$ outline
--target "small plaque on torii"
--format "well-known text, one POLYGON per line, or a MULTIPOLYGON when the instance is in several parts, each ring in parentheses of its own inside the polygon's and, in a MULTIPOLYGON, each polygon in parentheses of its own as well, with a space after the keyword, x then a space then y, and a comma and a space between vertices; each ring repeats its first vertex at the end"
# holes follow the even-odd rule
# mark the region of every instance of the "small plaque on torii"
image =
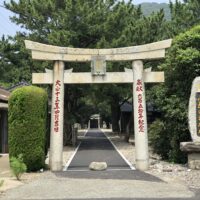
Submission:
POLYGON ((63 139, 64 101, 64 84, 75 84, 120 83, 132 83, 133 87, 134 110, 135 144, 137 154, 136 155, 136 168, 143 171, 148 169, 149 163, 148 147, 147 126, 146 101, 145 100, 145 88, 144 84, 147 83, 164 82, 164 72, 152 72, 151 69, 145 70, 144 71, 143 60, 159 59, 165 57, 165 49, 171 47, 172 40, 171 39, 143 45, 117 48, 105 49, 87 49, 77 48, 61 47, 43 44, 26 40, 25 42, 26 48, 31 50, 32 58, 38 60, 51 60, 55 61, 52 73, 48 71, 45 73, 39 73, 33 74, 33 78, 32 82, 36 84, 53 84, 52 97, 52 115, 51 125, 50 166, 52 171, 60 171, 62 168, 63 139), (64 62, 91 62, 91 72, 68 73, 64 69, 64 62), (106 61, 132 61, 132 70, 130 69, 123 72, 106 72, 106 61))
POLYGON ((102 76, 106 75, 106 61, 105 56, 92 56, 91 63, 91 71, 92 75, 97 76, 95 75, 99 76, 98 75, 102 76))

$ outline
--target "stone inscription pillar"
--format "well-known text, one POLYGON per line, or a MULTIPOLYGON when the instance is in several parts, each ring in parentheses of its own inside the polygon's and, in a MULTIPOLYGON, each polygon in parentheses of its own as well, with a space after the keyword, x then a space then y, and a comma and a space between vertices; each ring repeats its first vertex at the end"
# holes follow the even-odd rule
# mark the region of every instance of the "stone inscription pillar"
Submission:
POLYGON ((63 126, 64 106, 64 62, 60 61, 56 61, 54 64, 53 75, 53 81, 52 98, 51 119, 51 127, 50 148, 50 167, 52 171, 62 171, 63 159, 62 155, 63 151, 63 126))
POLYGON ((135 142, 135 148, 136 164, 136 168, 143 171, 147 170, 149 166, 148 146, 147 125, 146 103, 145 98, 145 91, 143 75, 143 62, 139 60, 135 60, 137 61, 133 61, 132 65, 133 69, 133 75, 134 79, 133 84, 133 96, 134 118, 134 122, 135 142))

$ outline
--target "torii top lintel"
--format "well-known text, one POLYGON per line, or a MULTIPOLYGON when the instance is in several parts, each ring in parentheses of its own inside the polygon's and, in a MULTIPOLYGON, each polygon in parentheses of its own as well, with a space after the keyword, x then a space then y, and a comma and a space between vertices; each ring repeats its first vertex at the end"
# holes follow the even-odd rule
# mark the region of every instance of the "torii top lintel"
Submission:
POLYGON ((72 62, 89 62, 91 61, 93 56, 104 56, 106 61, 127 61, 138 60, 153 59, 157 59, 164 58, 165 56, 165 49, 170 47, 172 42, 172 39, 167 39, 169 40, 165 40, 138 46, 133 46, 120 48, 102 49, 92 49, 76 48, 62 47, 50 45, 48 45, 27 40, 25 40, 25 42, 26 48, 31 50, 32 52, 32 58, 38 60, 56 60, 72 62))

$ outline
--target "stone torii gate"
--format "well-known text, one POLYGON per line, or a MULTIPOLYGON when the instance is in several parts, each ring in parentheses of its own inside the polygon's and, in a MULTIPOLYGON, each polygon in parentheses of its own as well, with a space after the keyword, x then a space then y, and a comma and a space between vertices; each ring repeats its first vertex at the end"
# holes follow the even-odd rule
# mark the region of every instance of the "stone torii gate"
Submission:
POLYGON ((153 72, 143 69, 143 60, 160 59, 165 57, 165 49, 170 47, 172 40, 171 39, 149 44, 122 48, 104 49, 87 49, 75 48, 61 47, 43 44, 26 40, 25 42, 26 48, 32 50, 32 58, 38 60, 49 60, 54 61, 54 66, 53 70, 47 70, 46 73, 33 73, 32 78, 33 84, 53 84, 52 97, 51 126, 50 153, 50 167, 52 171, 58 171, 62 170, 63 135, 64 86, 64 84, 84 84, 117 83, 133 83, 133 90, 134 122, 135 142, 136 168, 143 171, 148 169, 149 163, 148 147, 147 126, 145 91, 144 83, 149 83, 164 82, 164 72, 153 72), (125 70, 125 72, 106 72, 106 61, 132 61, 132 70, 125 70), (64 61, 69 62, 91 62, 91 72, 77 73, 72 73, 72 70, 64 70, 64 61))

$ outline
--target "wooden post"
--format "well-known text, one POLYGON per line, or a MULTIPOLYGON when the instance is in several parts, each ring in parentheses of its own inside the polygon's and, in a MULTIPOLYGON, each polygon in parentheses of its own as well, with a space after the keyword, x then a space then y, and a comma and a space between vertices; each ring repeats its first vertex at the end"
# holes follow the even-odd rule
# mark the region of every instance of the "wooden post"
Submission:
POLYGON ((148 146, 147 129, 147 121, 146 110, 145 91, 143 73, 143 62, 139 60, 135 60, 137 61, 133 61, 132 68, 133 66, 133 75, 134 79, 133 88, 133 96, 134 102, 133 100, 134 112, 134 120, 135 140, 135 148, 136 164, 136 168, 143 171, 147 170, 149 166, 148 146))
POLYGON ((62 170, 63 160, 63 155, 62 157, 63 149, 63 126, 64 106, 64 62, 60 61, 55 61, 54 65, 53 76, 53 82, 52 99, 51 120, 51 128, 50 149, 50 167, 52 171, 60 171, 62 170))

